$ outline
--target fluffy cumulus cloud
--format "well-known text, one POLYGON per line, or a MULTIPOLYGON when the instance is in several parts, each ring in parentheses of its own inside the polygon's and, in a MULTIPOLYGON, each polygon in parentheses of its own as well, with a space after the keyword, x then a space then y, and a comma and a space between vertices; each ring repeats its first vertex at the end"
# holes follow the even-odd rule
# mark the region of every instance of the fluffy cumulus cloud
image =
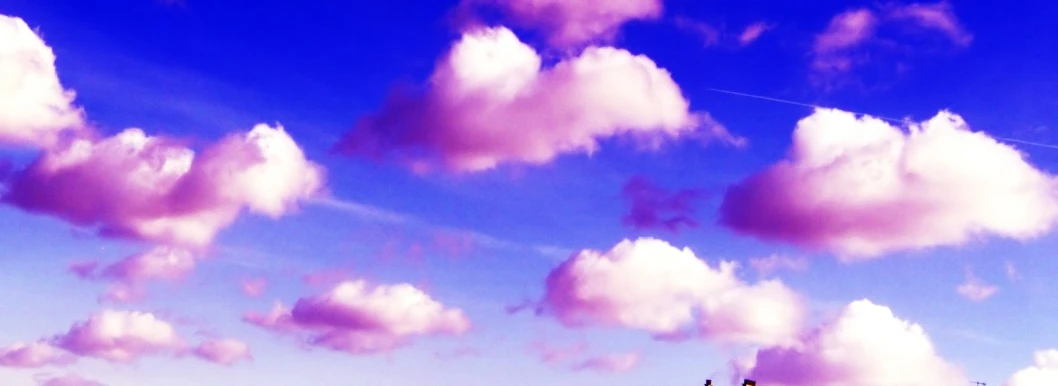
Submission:
POLYGON ((17 343, 4 348, 0 348, 0 366, 8 367, 27 368, 33 368, 52 365, 65 365, 73 362, 73 357, 61 349, 54 346, 50 343, 45 341, 39 341, 29 344, 21 343, 17 343))
POLYGON ((1032 386, 1053 385, 1058 384, 1058 349, 1037 351, 1034 356, 1034 365, 1016 372, 1003 386, 1032 386))
POLYGON ((0 106, 4 106, 0 111, 0 145, 23 146, 45 148, 55 145, 64 131, 80 131, 84 126, 82 111, 73 105, 74 93, 65 89, 61 84, 55 69, 56 58, 51 48, 20 18, 0 15, 0 106))
POLYGON ((193 350, 193 354, 199 358, 211 362, 223 365, 231 365, 241 360, 252 361, 253 359, 248 345, 242 341, 231 339, 217 339, 202 342, 193 350))
POLYGON ((54 338, 54 344, 76 355, 98 358, 113 362, 126 363, 145 355, 171 353, 181 349, 184 344, 172 325, 150 313, 126 311, 104 310, 90 316, 88 320, 75 323, 68 332, 54 338))
POLYGON ((820 109, 798 123, 788 158, 729 188, 721 206, 721 223, 739 232, 765 239, 785 241, 813 249, 832 250, 845 260, 874 257, 888 252, 962 244, 980 236, 992 235, 1023 240, 1042 235, 1053 227, 1058 216, 1058 184, 1055 177, 1032 166, 1019 151, 980 132, 974 132, 960 116, 946 111, 925 122, 910 124, 907 131, 881 120, 837 110, 820 109))
POLYGON ((539 55, 505 27, 479 29, 466 33, 437 65, 424 92, 411 95, 396 95, 377 113, 362 119, 335 147, 340 153, 378 158, 394 158, 420 171, 428 170, 438 163, 450 170, 466 172, 489 170, 503 163, 544 164, 565 153, 591 153, 597 150, 600 140, 617 136, 640 139, 646 148, 656 148, 662 140, 697 135, 740 143, 705 114, 692 113, 680 89, 668 73, 646 57, 611 47, 589 47, 578 56, 545 68, 539 55))
POLYGON ((694 217, 694 204, 706 194, 702 191, 697 189, 686 189, 673 192, 669 192, 657 186, 647 178, 640 176, 634 176, 622 187, 622 194, 630 205, 629 213, 624 216, 622 220, 625 225, 638 229, 647 229, 658 228, 675 232, 684 227, 691 228, 697 227, 699 223, 694 217))
POLYGON ((446 307, 418 289, 408 284, 370 286, 363 280, 352 281, 348 280, 339 283, 329 291, 316 296, 299 299, 291 310, 279 304, 268 314, 249 313, 243 317, 247 322, 272 330, 289 333, 307 332, 309 344, 354 354, 371 354, 393 350, 405 344, 412 338, 429 335, 461 335, 470 329, 470 322, 462 310, 446 307))
POLYGON ((740 375, 765 385, 802 386, 840 386, 853 385, 876 386, 955 386, 968 384, 962 370, 938 356, 928 336, 920 326, 897 318, 887 307, 876 305, 866 300, 850 303, 836 319, 802 335, 797 341, 791 344, 760 349, 752 359, 735 366, 740 375))
POLYGON ((847 10, 834 16, 823 31, 816 36, 812 49, 813 59, 812 66, 814 70, 824 73, 843 73, 874 58, 879 54, 866 54, 863 50, 868 48, 875 49, 892 46, 906 40, 901 35, 909 32, 917 36, 933 34, 942 35, 944 40, 958 47, 964 47, 971 44, 973 37, 958 20, 950 3, 942 1, 937 3, 927 4, 921 3, 899 4, 891 3, 878 8, 860 8, 847 10), (884 44, 873 44, 885 40, 884 44))
POLYGON ((594 42, 603 42, 613 40, 622 25, 633 20, 652 20, 660 18, 663 12, 663 0, 624 0, 610 1, 588 0, 464 0, 464 4, 480 4, 497 6, 518 25, 539 30, 544 34, 549 45, 559 48, 571 48, 594 42))
POLYGON ((765 281, 754 284, 744 283, 735 276, 736 263, 722 262, 715 268, 702 261, 689 248, 679 249, 661 240, 642 238, 634 241, 624 240, 608 251, 582 250, 554 269, 547 277, 545 295, 538 308, 539 313, 553 315, 559 322, 568 327, 607 326, 644 330, 660 338, 675 339, 695 335, 727 343, 773 344, 791 339, 797 333, 803 313, 800 297, 777 281, 765 281))
POLYGON ((202 247, 209 243, 220 230, 232 224, 243 210, 278 218, 292 210, 297 201, 313 196, 321 188, 324 178, 322 168, 306 159, 303 152, 282 127, 272 127, 262 124, 245 133, 232 134, 197 154, 193 150, 166 138, 149 136, 139 129, 128 129, 114 136, 100 140, 78 139, 64 147, 47 151, 37 160, 10 180, 2 199, 7 203, 30 211, 54 215, 84 227, 97 227, 103 235, 131 237, 172 245, 202 247))

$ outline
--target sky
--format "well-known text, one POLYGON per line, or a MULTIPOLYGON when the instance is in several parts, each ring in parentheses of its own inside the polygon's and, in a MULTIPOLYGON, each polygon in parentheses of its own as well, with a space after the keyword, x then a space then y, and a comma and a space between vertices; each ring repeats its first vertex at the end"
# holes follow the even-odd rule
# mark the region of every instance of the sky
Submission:
POLYGON ((0 383, 13 386, 268 385, 670 385, 740 385, 743 379, 781 386, 1058 385, 1058 262, 1058 99, 1058 5, 1046 3, 864 1, 482 0, 355 2, 136 0, 57 2, 0 0, 0 383))

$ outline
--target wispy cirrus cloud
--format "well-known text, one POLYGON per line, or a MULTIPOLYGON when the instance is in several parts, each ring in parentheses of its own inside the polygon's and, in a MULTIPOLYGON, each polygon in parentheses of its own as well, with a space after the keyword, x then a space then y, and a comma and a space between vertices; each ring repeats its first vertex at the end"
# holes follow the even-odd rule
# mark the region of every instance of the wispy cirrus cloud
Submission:
POLYGON ((969 300, 976 302, 981 302, 995 295, 999 290, 998 286, 988 284, 976 276, 970 268, 966 268, 966 272, 965 281, 954 288, 959 295, 969 300))
MULTIPOLYGON (((969 46, 974 36, 966 30, 959 21, 951 4, 945 0, 937 3, 917 3, 903 4, 891 3, 878 7, 868 7, 849 9, 834 16, 822 32, 816 35, 811 51, 812 57, 811 67, 818 82, 827 85, 857 68, 897 55, 890 47, 909 45, 907 35, 928 36, 939 34, 946 42, 958 48, 969 46)), ((908 52, 923 47, 911 47, 908 52)))

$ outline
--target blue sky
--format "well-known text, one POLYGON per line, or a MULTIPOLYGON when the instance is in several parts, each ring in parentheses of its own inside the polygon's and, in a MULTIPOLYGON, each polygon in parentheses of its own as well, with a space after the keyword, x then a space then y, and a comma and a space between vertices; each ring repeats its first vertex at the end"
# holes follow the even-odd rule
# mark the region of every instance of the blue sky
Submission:
MULTIPOLYGON (((92 128, 108 136, 130 127, 185 140, 196 149, 259 123, 281 124, 311 160, 326 168, 326 199, 305 199, 296 210, 278 219, 245 214, 221 232, 191 275, 179 283, 149 283, 147 298, 127 305, 97 301, 107 285, 79 279, 65 270, 72 261, 116 261, 152 247, 152 241, 105 238, 53 216, 28 212, 10 204, 0 207, 0 299, 0 345, 63 333, 75 322, 103 308, 148 311, 194 322, 181 331, 214 331, 247 342, 255 360, 226 367, 185 358, 149 357, 129 365, 88 358, 66 368, 0 368, 5 384, 30 385, 43 374, 76 373, 109 385, 292 385, 521 384, 592 385, 695 384, 707 378, 726 380, 731 359, 752 351, 750 346, 729 347, 706 339, 665 343, 631 327, 568 328, 547 315, 508 314, 504 307, 543 296, 548 272, 582 249, 607 251, 624 238, 658 237, 713 264, 722 259, 742 262, 738 277, 750 283, 759 280, 749 261, 775 255, 808 261, 804 270, 777 270, 774 276, 807 300, 811 321, 824 320, 855 299, 868 299, 925 328, 940 357, 961 367, 968 378, 998 385, 1031 364, 1033 351, 1058 347, 1054 252, 1058 238, 1051 232, 1022 241, 985 234, 959 245, 895 251, 874 259, 842 263, 833 253, 739 234, 718 223, 718 211, 726 188, 786 157, 797 122, 813 113, 811 108, 711 91, 715 88, 881 116, 924 121, 948 109, 991 137, 1058 145, 1058 32, 1053 25, 1058 4, 1032 3, 960 2, 952 9, 973 43, 961 48, 912 34, 880 38, 867 63, 839 76, 831 88, 812 82, 812 43, 835 16, 852 9, 883 7, 875 2, 823 1, 808 3, 757 1, 726 4, 685 0, 665 0, 662 18, 629 21, 609 44, 645 56, 669 72, 693 111, 705 111, 749 144, 743 148, 690 140, 669 142, 656 151, 642 151, 625 137, 601 138, 598 152, 562 154, 542 165, 512 162, 484 172, 416 174, 401 164, 336 154, 331 148, 365 116, 380 110, 394 86, 422 84, 461 32, 452 17, 457 1, 355 3, 186 0, 176 5, 146 0, 83 1, 60 5, 37 1, 9 0, 0 3, 0 14, 22 18, 53 49, 62 86, 74 90, 92 128), (240 320, 245 311, 267 311, 277 299, 288 304, 328 289, 302 283, 302 274, 341 267, 374 283, 412 283, 446 306, 462 309, 474 325, 463 335, 426 337, 387 353, 365 356, 299 346, 296 339, 269 332, 240 320), (665 190, 705 189, 693 215, 701 226, 676 232, 630 227, 620 221, 630 208, 621 188, 632 176, 645 176, 665 190), (639 351, 638 367, 615 375, 546 364, 526 348, 534 341, 565 348, 584 342, 592 355, 639 351), (999 291, 981 301, 968 300, 955 291, 967 270, 999 291), (452 253, 430 246, 441 233, 469 241, 469 253, 452 253), (267 292, 252 299, 239 291, 239 279, 266 278, 267 292), (771 27, 747 46, 732 40, 748 25, 759 21, 771 27), (712 45, 689 22, 722 31, 721 43, 712 45), (478 354, 443 361, 434 354, 472 347, 478 354), (1004 272, 1009 262, 1021 276, 1014 281, 1004 272), (407 250, 425 246, 421 259, 407 250)), ((1058 173, 1058 149, 1007 142, 1024 153, 1029 163, 1046 174, 1058 173)), ((552 62, 570 54, 546 48, 542 32, 510 23, 517 36, 552 62)), ((0 152, 20 170, 37 158, 38 150, 4 147, 0 152)), ((487 15, 489 25, 505 24, 504 15, 487 15)))

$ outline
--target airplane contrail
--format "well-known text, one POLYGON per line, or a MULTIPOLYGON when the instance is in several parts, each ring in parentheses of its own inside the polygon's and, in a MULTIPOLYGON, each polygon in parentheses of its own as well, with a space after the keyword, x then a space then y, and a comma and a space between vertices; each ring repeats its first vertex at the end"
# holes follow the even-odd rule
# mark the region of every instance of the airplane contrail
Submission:
MULTIPOLYGON (((713 88, 706 88, 707 90, 720 93, 757 99, 781 103, 798 106, 814 108, 828 108, 825 106, 817 105, 782 99, 728 90, 713 88)), ((1058 145, 1049 144, 1002 137, 992 136, 992 138, 1002 141, 1010 142, 1051 149, 1058 149, 1058 145)), ((908 120, 875 115, 867 113, 852 111, 849 112, 860 115, 867 115, 875 118, 897 123, 904 123, 908 120)))

